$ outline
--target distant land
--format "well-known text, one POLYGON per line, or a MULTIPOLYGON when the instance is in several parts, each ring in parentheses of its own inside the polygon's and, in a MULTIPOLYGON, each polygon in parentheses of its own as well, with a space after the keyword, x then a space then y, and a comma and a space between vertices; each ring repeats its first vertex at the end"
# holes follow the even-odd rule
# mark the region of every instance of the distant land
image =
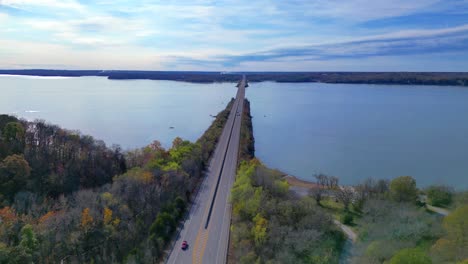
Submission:
POLYGON ((439 85, 462 86, 468 86, 468 72, 210 72, 188 71, 125 71, 103 70, 57 70, 35 69, 29 69, 27 70, 0 70, 0 74, 36 76, 57 76, 70 77, 93 76, 103 76, 109 79, 124 80, 137 79, 182 81, 200 83, 227 82, 237 82, 242 74, 246 74, 249 82, 273 81, 278 82, 312 82, 335 83, 376 84, 396 84, 419 85, 439 85))

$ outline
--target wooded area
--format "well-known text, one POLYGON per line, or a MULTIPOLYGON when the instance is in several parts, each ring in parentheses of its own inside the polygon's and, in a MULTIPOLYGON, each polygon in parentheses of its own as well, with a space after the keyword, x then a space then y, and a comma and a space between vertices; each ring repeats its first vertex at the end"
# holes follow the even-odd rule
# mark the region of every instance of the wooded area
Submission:
POLYGON ((0 211, 0 263, 59 263, 63 260, 68 263, 153 263, 161 259, 165 249, 191 200, 193 191, 202 178, 203 172, 215 147, 229 114, 233 99, 227 108, 219 113, 211 126, 195 144, 176 137, 171 148, 166 150, 156 141, 144 148, 125 153, 125 158, 118 147, 107 149, 104 143, 42 122, 25 122, 12 117, 2 116, 0 124, 2 129, 1 146, 3 160, 0 167, 2 191, 11 190, 4 194, 3 205, 0 211))

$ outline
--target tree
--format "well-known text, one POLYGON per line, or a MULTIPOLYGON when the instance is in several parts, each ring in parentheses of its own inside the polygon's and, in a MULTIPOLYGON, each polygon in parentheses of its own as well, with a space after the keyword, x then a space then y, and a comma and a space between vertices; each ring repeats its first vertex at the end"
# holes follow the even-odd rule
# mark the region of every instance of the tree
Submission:
POLYGON ((320 203, 324 195, 325 191, 322 187, 318 186, 315 186, 309 190, 309 195, 315 200, 318 205, 320 205, 320 203))
POLYGON ((184 212, 185 212, 186 206, 186 202, 179 196, 177 196, 174 202, 175 208, 177 209, 178 217, 178 218, 182 217, 184 212))
POLYGON ((326 188, 331 189, 335 186, 335 183, 337 187, 338 183, 338 178, 334 177, 330 177, 324 174, 316 174, 314 176, 316 180, 316 186, 313 188, 309 190, 309 195, 313 197, 315 199, 316 203, 320 205, 320 203, 322 199, 326 192, 326 188))
POLYGON ((258 248, 259 247, 263 244, 266 239, 267 233, 267 229, 268 221, 264 217, 263 218, 259 212, 253 219, 254 227, 253 226, 252 231, 254 238, 255 244, 258 248))
POLYGON ((392 180, 390 184, 390 194, 392 198, 393 199, 398 202, 412 202, 416 201, 418 191, 416 187, 416 181, 410 176, 401 176, 392 180))
POLYGON ((178 137, 177 137, 173 140, 172 144, 172 148, 177 148, 183 144, 184 140, 182 138, 178 137))
POLYGON ((84 208, 81 215, 81 226, 84 230, 86 232, 90 229, 92 225, 94 220, 90 213, 90 209, 88 208, 84 208))
POLYGON ((21 230, 21 239, 18 246, 17 246, 11 251, 8 263, 32 263, 37 258, 36 254, 39 246, 39 243, 33 230, 31 225, 27 224, 21 230))
POLYGON ((170 214, 166 212, 161 212, 156 218, 156 219, 150 227, 150 234, 154 235, 157 237, 161 237, 164 241, 168 241, 170 238, 170 236, 175 229, 176 225, 176 223, 173 218, 170 214))
POLYGON ((28 253, 32 254, 38 247, 39 242, 38 241, 34 232, 31 225, 27 224, 21 230, 21 237, 20 246, 25 249, 28 253))
POLYGON ((434 206, 447 206, 451 204, 452 203, 453 195, 454 192, 453 189, 447 186, 430 186, 430 187, 426 189, 427 196, 429 200, 429 203, 434 206))
POLYGON ((10 154, 17 154, 22 153, 24 148, 25 142, 25 130, 22 124, 18 122, 11 122, 7 123, 3 130, 2 136, 7 144, 9 151, 10 154))
POLYGON ((453 245, 455 247, 457 260, 461 260, 468 257, 468 220, 468 205, 463 205, 455 210, 443 219, 443 226, 447 233, 447 238, 453 245))
POLYGON ((111 223, 112 219, 113 211, 107 207, 104 208, 103 217, 103 221, 104 225, 107 225, 111 223))
POLYGON ((335 195, 338 200, 343 203, 345 211, 348 211, 350 203, 353 201, 355 194, 355 192, 353 188, 352 187, 344 186, 342 187, 340 187, 336 190, 335 195))
POLYGON ((407 249, 403 249, 396 253, 391 259, 389 263, 390 264, 431 264, 432 262, 429 256, 426 255, 422 250, 414 248, 415 249, 411 248, 407 249))
POLYGON ((12 199, 17 192, 25 188, 30 176, 31 169, 28 163, 23 156, 14 154, 5 158, 0 164, 0 192, 4 195, 10 200, 12 199))

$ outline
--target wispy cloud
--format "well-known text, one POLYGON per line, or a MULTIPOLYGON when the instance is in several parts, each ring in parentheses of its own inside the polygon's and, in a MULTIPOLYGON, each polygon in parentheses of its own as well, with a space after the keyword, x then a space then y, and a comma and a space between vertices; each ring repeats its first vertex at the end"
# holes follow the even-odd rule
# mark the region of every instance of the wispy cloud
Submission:
POLYGON ((287 60, 290 63, 310 60, 314 61, 318 61, 342 58, 358 58, 377 56, 388 56, 411 55, 437 53, 460 51, 468 51, 468 25, 465 25, 457 27, 444 29, 430 30, 415 30, 401 31, 385 34, 358 38, 351 41, 311 45, 287 47, 244 54, 234 55, 219 55, 204 59, 197 59, 180 57, 176 58, 177 62, 187 64, 221 65, 229 67, 233 66, 237 66, 242 63, 259 61, 263 62, 287 60))
POLYGON ((259 64, 266 68, 281 67, 281 62, 307 68, 310 61, 335 62, 337 71, 351 60, 358 64, 362 58, 402 56, 429 56, 433 52, 444 53, 465 51, 467 46, 468 0, 295 0, 285 1, 263 0, 252 1, 242 0, 181 0, 177 1, 123 0, 0 0, 0 40, 4 43, 16 43, 16 46, 0 46, 0 66, 36 64, 38 59, 54 58, 52 65, 66 65, 84 68, 101 65, 111 68, 130 68, 167 69, 193 68, 214 70, 220 68, 226 69, 259 64), (56 56, 57 50, 63 55, 61 59, 56 56), (82 56, 95 56, 83 59, 75 54, 82 56))
POLYGON ((33 10, 35 8, 61 9, 72 10, 79 10, 81 11, 85 9, 84 6, 75 1, 71 0, 1 0, 0 5, 2 5, 13 8, 29 10, 33 10))

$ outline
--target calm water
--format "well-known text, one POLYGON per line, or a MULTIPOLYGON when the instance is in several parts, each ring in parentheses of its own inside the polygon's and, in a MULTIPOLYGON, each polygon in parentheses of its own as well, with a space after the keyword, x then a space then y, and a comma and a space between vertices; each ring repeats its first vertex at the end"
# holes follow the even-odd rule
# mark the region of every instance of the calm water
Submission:
MULTIPOLYGON (((367 177, 390 178, 402 175, 410 175, 416 178, 420 186, 436 183, 444 183, 463 188, 468 188, 468 89, 452 87, 359 85, 337 84, 284 84, 266 82, 252 84, 247 90, 247 96, 251 101, 257 156, 268 165, 304 179, 313 179, 313 174, 321 172, 340 177, 342 183, 354 183, 367 177)), ((168 147, 176 136, 195 141, 211 123, 213 115, 222 110, 236 91, 233 84, 193 84, 181 82, 136 80, 126 81, 114 81, 99 77, 67 78, 40 78, 0 76, 0 113, 9 113, 31 120, 41 118, 69 129, 78 129, 110 144, 117 143, 127 149, 144 146, 156 139, 168 147)))
POLYGON ((419 186, 437 183, 443 183, 462 188, 468 188, 468 88, 448 87, 363 85, 310 83, 300 84, 285 84, 265 82, 251 85, 247 90, 247 96, 251 102, 257 156, 268 165, 304 179, 313 179, 313 174, 319 172, 337 176, 343 184, 354 183, 367 177, 388 178, 404 175, 410 175, 416 178, 419 186))
POLYGON ((14 114, 32 121, 39 118, 68 129, 79 129, 82 133, 92 135, 96 138, 102 139, 108 144, 118 143, 125 149, 144 146, 157 139, 162 142, 164 146, 170 146, 175 136, 194 141, 206 130, 213 120, 210 114, 215 115, 224 108, 231 97, 235 96, 236 89, 234 84, 230 83, 216 84, 195 84, 179 82, 165 81, 134 80, 128 81, 114 81, 99 77, 65 78, 49 78, 0 76, 0 113, 14 114))

